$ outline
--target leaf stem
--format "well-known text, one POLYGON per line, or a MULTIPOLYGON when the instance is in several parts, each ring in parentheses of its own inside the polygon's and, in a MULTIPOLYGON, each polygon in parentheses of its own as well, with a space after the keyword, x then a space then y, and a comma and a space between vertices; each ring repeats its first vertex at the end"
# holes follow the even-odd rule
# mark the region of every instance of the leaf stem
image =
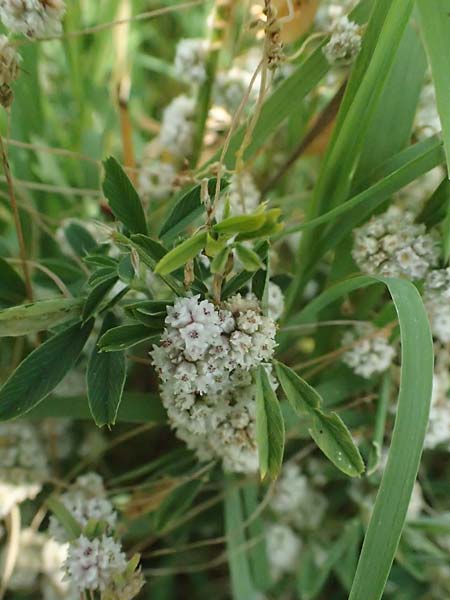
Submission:
POLYGON ((25 244, 18 206, 15 194, 13 181, 9 162, 4 142, 3 143, 3 138, 0 134, 0 149, 7 186, 14 219, 19 248, 21 262, 24 275, 26 289, 28 298, 32 303, 33 299, 33 295, 29 269, 28 267, 26 249, 25 244))
POLYGON ((191 167, 196 168, 201 154, 207 119, 211 103, 213 87, 215 82, 220 53, 225 39, 228 24, 235 4, 235 0, 216 0, 215 10, 209 44, 209 49, 205 67, 206 69, 206 80, 204 84, 200 86, 197 94, 196 107, 196 117, 197 115, 196 129, 194 137, 194 149, 191 158, 191 167))

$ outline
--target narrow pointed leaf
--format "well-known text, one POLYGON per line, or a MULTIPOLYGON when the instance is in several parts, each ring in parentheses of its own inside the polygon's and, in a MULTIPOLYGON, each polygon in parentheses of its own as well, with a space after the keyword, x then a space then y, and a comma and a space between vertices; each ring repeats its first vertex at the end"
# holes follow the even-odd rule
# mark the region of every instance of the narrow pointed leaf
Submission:
POLYGON ((450 82, 449 76, 450 68, 450 56, 448 52, 448 47, 450 36, 450 20, 449 16, 450 6, 448 0, 417 0, 420 18, 420 25, 429 57, 436 94, 437 106, 443 129, 443 136, 447 159, 447 166, 450 171, 450 82))
MULTIPOLYGON (((90 409, 95 422, 98 427, 115 424, 119 407, 121 402, 126 378, 126 361, 124 351, 102 353, 96 344, 93 349, 88 362, 87 375, 87 390, 90 409)), ((109 314, 105 319, 104 323, 100 336, 110 327, 115 323, 115 319, 109 314)))
POLYGON ((15 418, 28 412, 48 396, 62 380, 75 364, 91 332, 94 322, 91 320, 84 324, 77 323, 52 337, 32 352, 27 357, 11 375, 0 390, 0 420, 6 420, 15 418))
POLYGON ((157 339, 157 335, 154 329, 147 328, 146 326, 139 324, 132 324, 128 325, 123 325, 111 328, 102 335, 97 343, 102 352, 115 352, 127 349, 132 347, 147 340, 157 339))
POLYGON ((34 303, 9 308, 0 311, 0 337, 15 336, 21 336, 49 329, 80 315, 82 303, 77 299, 58 299, 54 300, 46 300, 34 303))
POLYGON ((165 275, 169 274, 185 264, 199 253, 204 247, 206 242, 207 236, 206 232, 201 232, 185 241, 166 254, 157 264, 154 270, 155 274, 165 275))
POLYGON ((147 234, 147 229, 146 220, 143 208, 139 197, 133 185, 125 172, 115 158, 111 157, 104 162, 105 176, 103 184, 103 191, 116 218, 132 233, 139 234, 147 234))
POLYGON ((271 479, 276 479, 281 470, 284 450, 284 441, 285 431, 283 417, 278 399, 272 387, 267 373, 264 367, 260 366, 256 372, 256 384, 257 388, 256 399, 256 431, 261 477, 263 480, 267 476, 271 479))

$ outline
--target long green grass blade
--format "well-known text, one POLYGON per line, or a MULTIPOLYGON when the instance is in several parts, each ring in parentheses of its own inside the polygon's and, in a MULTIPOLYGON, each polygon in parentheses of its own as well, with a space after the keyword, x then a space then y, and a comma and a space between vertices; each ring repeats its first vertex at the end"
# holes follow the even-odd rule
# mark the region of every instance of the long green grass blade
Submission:
POLYGON ((450 172, 450 80, 449 76, 450 70, 450 55, 448 51, 450 36, 450 3, 446 0, 417 0, 420 18, 421 29, 429 56, 436 93, 437 106, 442 123, 444 143, 447 157, 447 163, 450 172))

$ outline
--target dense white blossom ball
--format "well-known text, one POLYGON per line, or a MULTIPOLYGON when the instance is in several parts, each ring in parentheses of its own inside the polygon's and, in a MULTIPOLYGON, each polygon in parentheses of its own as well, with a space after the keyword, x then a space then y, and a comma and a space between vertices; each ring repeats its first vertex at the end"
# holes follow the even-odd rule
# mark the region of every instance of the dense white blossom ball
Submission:
POLYGON ((18 78, 21 58, 14 47, 5 35, 0 35, 0 86, 9 85, 18 78))
MULTIPOLYGON (((86 526, 90 520, 100 521, 105 524, 109 532, 114 529, 117 521, 117 514, 112 504, 106 496, 106 492, 101 477, 93 472, 85 475, 78 477, 74 484, 72 484, 68 490, 60 496, 60 500, 80 525, 82 527, 86 526)), ((52 516, 50 519, 49 533, 54 539, 62 543, 67 541, 67 534, 56 518, 52 516)))
POLYGON ((193 84, 202 84, 206 79, 206 68, 205 64, 208 48, 208 42, 203 39, 190 38, 179 40, 176 50, 174 65, 176 74, 183 80, 193 84))
POLYGON ((180 438, 186 442, 189 448, 195 450, 200 460, 221 459, 224 467, 227 471, 246 472, 257 471, 258 459, 255 437, 255 388, 250 371, 259 365, 265 365, 270 375, 269 362, 274 352, 276 327, 273 320, 263 315, 258 300, 252 294, 245 297, 236 295, 218 307, 207 300, 201 300, 199 296, 176 299, 173 306, 168 306, 164 332, 159 346, 154 346, 151 356, 161 380, 161 397, 171 423, 180 438))
POLYGON ((326 58, 331 65, 345 66, 351 64, 358 54, 361 48, 362 39, 359 30, 359 26, 355 23, 351 21, 344 15, 334 23, 330 40, 324 48, 323 51, 326 58))
POLYGON ((13 506, 27 499, 34 499, 42 488, 43 482, 48 478, 48 469, 47 458, 43 446, 35 429, 31 424, 18 422, 0 424, 0 519, 7 515, 13 506))
POLYGON ((155 200, 160 200, 168 197, 173 190, 173 186, 176 176, 176 170, 172 164, 158 160, 155 160, 143 165, 140 171, 138 185, 140 194, 146 199, 150 201, 155 200))
POLYGON ((195 100, 184 95, 180 95, 173 100, 164 110, 162 122, 159 137, 159 141, 162 149, 168 152, 173 156, 179 158, 185 158, 189 156, 193 148, 195 121, 195 100))
POLYGON ((104 535, 100 538, 89 539, 83 535, 70 543, 65 564, 68 579, 80 592, 96 590, 104 591, 112 584, 114 575, 123 573, 127 564, 126 557, 119 542, 111 537, 104 535))
POLYGON ((444 448, 450 451, 450 350, 448 346, 437 346, 435 351, 436 361, 434 374, 430 412, 427 431, 425 438, 424 447, 428 449, 433 449, 439 447, 444 448))
POLYGON ((388 369, 392 362, 395 356, 395 349, 389 344, 388 334, 382 330, 377 330, 374 326, 369 323, 360 323, 343 335, 342 342, 343 347, 351 347, 342 356, 343 362, 349 366, 356 374, 369 379, 374 374, 381 373, 388 369))
POLYGON ((267 552, 269 560, 271 573, 275 580, 279 579, 283 574, 295 572, 299 562, 302 545, 301 539, 292 528, 284 524, 278 523, 273 523, 268 526, 266 530, 266 536, 267 552))
POLYGON ((445 269, 434 270, 429 273, 425 281, 424 292, 424 301, 430 318, 433 334, 438 340, 444 344, 450 342, 450 268, 445 269))
POLYGON ((366 224, 355 230, 352 255, 359 268, 365 273, 393 277, 403 277, 414 280, 425 278, 429 270, 437 264, 439 256, 439 249, 434 237, 426 231, 425 225, 414 223, 414 215, 410 212, 402 210, 392 205, 385 213, 375 216, 366 224))
POLYGON ((298 465, 288 463, 283 468, 282 474, 276 484, 274 493, 271 500, 270 505, 272 509, 280 519, 302 530, 308 530, 317 528, 321 523, 328 505, 328 502, 325 496, 314 488, 307 476, 302 473, 298 465))
POLYGON ((7 29, 9 29, 13 32, 21 33, 29 37, 42 38, 60 34, 62 30, 62 20, 66 11, 66 6, 64 0, 0 0, 0 18, 7 29))

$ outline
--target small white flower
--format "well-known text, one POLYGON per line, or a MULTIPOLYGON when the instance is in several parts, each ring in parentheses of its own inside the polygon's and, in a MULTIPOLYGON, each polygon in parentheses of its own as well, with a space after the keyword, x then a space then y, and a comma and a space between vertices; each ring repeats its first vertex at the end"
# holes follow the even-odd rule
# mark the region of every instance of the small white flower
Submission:
POLYGON ((174 184, 176 177, 176 170, 172 164, 158 160, 156 160, 143 164, 140 170, 138 185, 140 194, 146 199, 150 201, 155 200, 161 200, 167 198, 172 193, 174 184))
POLYGON ((349 366, 355 373, 365 378, 369 378, 374 374, 383 372, 389 367, 395 355, 395 350, 389 343, 387 335, 381 330, 378 333, 375 328, 369 323, 357 324, 352 330, 346 332, 341 340, 344 347, 351 346, 351 348, 344 353, 342 357, 343 362, 349 366))
POLYGON ((429 316, 431 323, 433 335, 442 343, 446 343, 450 342, 450 268, 430 271, 425 282, 424 293, 424 300, 429 316))
POLYGON ((195 119, 195 99, 182 95, 176 98, 168 105, 164 111, 159 138, 162 148, 175 157, 180 159, 187 158, 192 151, 194 135, 195 119))
POLYGON ((127 561, 120 544, 111 537, 104 535, 100 538, 90 539, 82 535, 69 544, 68 553, 65 565, 68 580, 81 592, 88 590, 98 590, 103 591, 113 584, 113 578, 115 574, 119 574, 126 570, 127 561))
POLYGON ((370 274, 397 277, 404 277, 414 280, 424 278, 432 267, 436 265, 439 257, 438 245, 433 236, 426 232, 425 225, 414 223, 414 216, 411 212, 402 210, 395 206, 391 206, 385 213, 375 216, 367 223, 354 231, 354 243, 352 255, 359 268, 364 272, 370 274))
POLYGON ((269 558, 272 575, 275 580, 279 579, 283 574, 288 573, 295 572, 300 559, 300 553, 303 545, 300 537, 295 533, 293 529, 286 525, 285 524, 270 524, 267 528, 266 533, 267 553, 269 558))
POLYGON ((178 76, 183 80, 193 84, 203 84, 206 78, 206 71, 205 64, 208 48, 208 42, 203 39, 183 39, 178 42, 174 64, 175 70, 178 76))
POLYGON ((355 23, 350 21, 345 15, 336 21, 332 29, 332 34, 330 40, 323 50, 328 62, 333 65, 344 66, 351 64, 358 54, 361 48, 362 39, 359 30, 359 26, 355 23))
POLYGON ((14 32, 21 33, 29 37, 41 38, 60 34, 62 30, 62 20, 66 11, 66 6, 64 0, 1 0, 0 5, 0 18, 5 26, 7 28, 14 32))

